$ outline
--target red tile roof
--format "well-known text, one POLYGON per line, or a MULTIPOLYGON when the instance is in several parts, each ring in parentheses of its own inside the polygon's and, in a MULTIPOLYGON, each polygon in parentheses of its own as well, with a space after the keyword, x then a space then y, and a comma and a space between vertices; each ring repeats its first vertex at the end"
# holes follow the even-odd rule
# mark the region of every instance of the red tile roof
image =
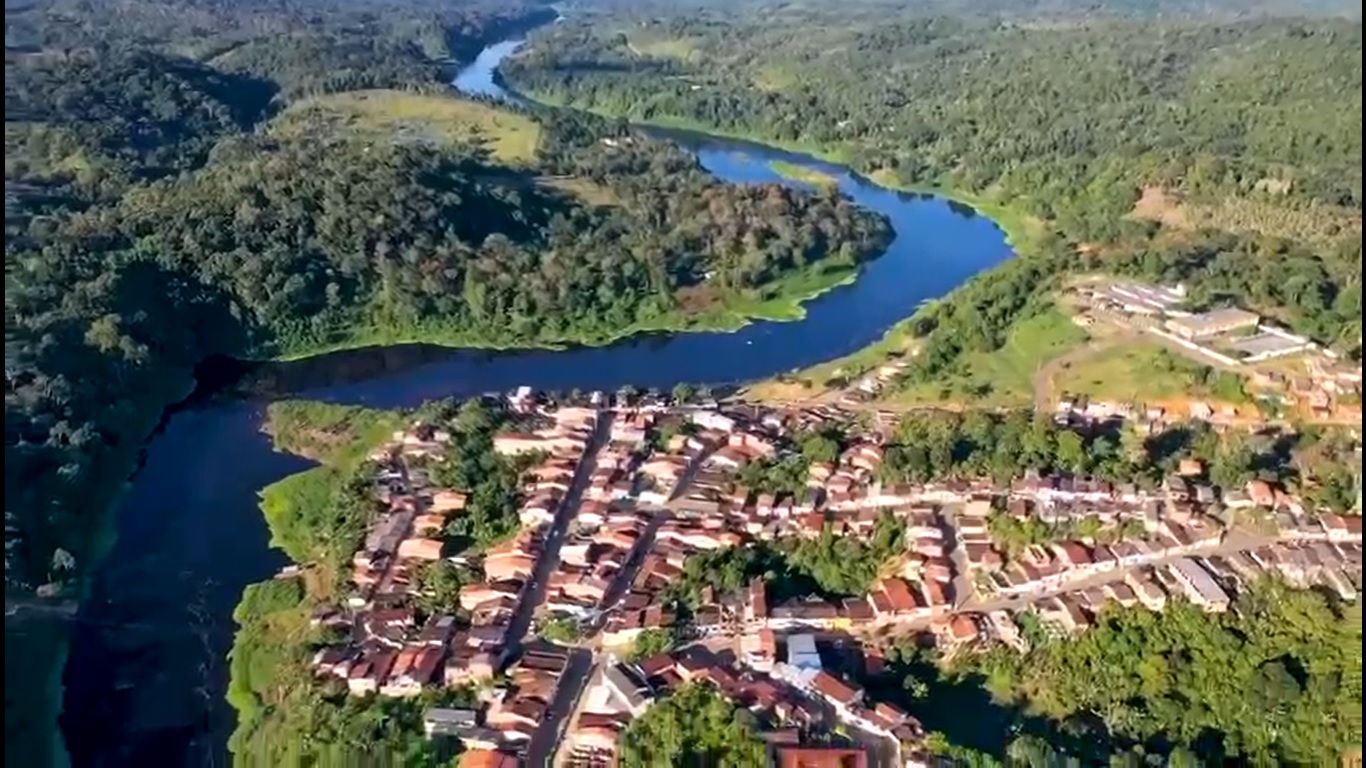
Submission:
POLYGON ((859 692, 834 676, 822 670, 814 678, 812 682, 814 688, 828 698, 836 702, 847 705, 853 702, 858 698, 859 692))
POLYGON ((897 612, 911 612, 917 608, 917 602, 908 584, 903 580, 895 578, 882 581, 882 589, 889 599, 893 608, 897 612))
POLYGON ((868 764, 866 752, 860 749, 825 747, 780 747, 776 754, 776 764, 778 768, 865 768, 868 764))

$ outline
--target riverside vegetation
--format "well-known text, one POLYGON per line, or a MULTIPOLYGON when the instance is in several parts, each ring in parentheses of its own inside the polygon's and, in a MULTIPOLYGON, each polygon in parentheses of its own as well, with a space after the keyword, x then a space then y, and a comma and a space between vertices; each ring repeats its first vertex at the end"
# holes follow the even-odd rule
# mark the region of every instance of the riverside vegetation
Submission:
MULTIPOLYGON (((6 587, 11 596, 77 592, 107 544, 105 511, 132 469, 138 450, 166 407, 190 391, 195 364, 213 354, 254 357, 301 355, 341 346, 421 340, 480 347, 602 343, 641 329, 734 328, 751 316, 792 316, 798 301, 845 278, 891 237, 886 223, 830 192, 800 193, 773 184, 741 187, 719 183, 673 145, 641 139, 608 120, 536 109, 506 109, 450 96, 442 83, 446 59, 469 60, 485 43, 555 16, 543 5, 475 2, 453 9, 416 0, 374 7, 304 0, 296 4, 147 3, 38 4, 7 13, 6 108, 6 587)), ((26 698, 51 687, 64 627, 34 611, 7 646, 7 754, 26 764, 47 763, 53 707, 26 698)))
POLYGON ((1101 271, 1191 285, 1196 304, 1235 300, 1358 357, 1361 331, 1361 24, 1356 17, 1282 18, 1257 12, 1304 13, 1301 4, 1205 4, 1201 12, 1181 2, 1072 4, 899 4, 865 0, 830 9, 817 4, 705 3, 691 11, 660 4, 599 3, 601 15, 583 15, 534 34, 529 48, 504 64, 503 76, 515 89, 561 104, 657 124, 690 127, 776 144, 839 160, 879 182, 910 189, 939 188, 988 212, 1008 230, 1019 256, 919 312, 868 354, 843 361, 846 374, 914 346, 921 351, 904 387, 958 402, 988 399, 994 383, 972 373, 975 364, 1008 345, 1016 328, 1052 311, 1051 293, 1068 273, 1101 271), (1138 203, 1156 197, 1168 205, 1160 211, 1138 203))
MULTIPOLYGON (((303 578, 276 579, 248 586, 233 616, 239 627, 231 650, 228 698, 238 715, 229 746, 239 763, 269 765, 390 758, 403 765, 438 765, 449 759, 456 746, 424 739, 420 717, 426 706, 472 704, 474 693, 463 689, 431 691, 414 700, 360 699, 321 682, 309 665, 314 650, 336 640, 333 630, 309 625, 312 609, 341 599, 352 555, 361 543, 376 504, 373 492, 375 470, 367 454, 396 430, 417 420, 448 426, 453 438, 445 459, 427 467, 438 486, 468 488, 469 502, 444 533, 448 551, 475 555, 518 530, 518 466, 492 451, 492 437, 506 415, 477 402, 436 401, 411 413, 292 401, 269 406, 265 426, 277 448, 320 460, 320 466, 283 479, 261 491, 261 507, 271 532, 272 543, 305 569, 303 578)), ((460 586, 477 580, 478 574, 439 560, 416 574, 425 595, 417 607, 424 612, 457 612, 460 586)))

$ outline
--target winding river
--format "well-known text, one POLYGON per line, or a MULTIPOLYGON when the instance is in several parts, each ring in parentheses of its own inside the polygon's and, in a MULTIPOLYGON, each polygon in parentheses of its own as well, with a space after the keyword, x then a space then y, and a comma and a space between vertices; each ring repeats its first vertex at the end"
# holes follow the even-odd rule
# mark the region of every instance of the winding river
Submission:
MULTIPOLYGON (((235 717, 225 698, 233 609, 245 584, 267 578, 287 562, 267 545, 268 534, 256 503, 263 486, 308 466, 307 461, 274 452, 259 430, 265 406, 263 399, 239 399, 180 409, 149 443, 144 464, 117 510, 117 542, 98 575, 81 613, 65 674, 66 696, 62 725, 74 766, 163 766, 227 764, 226 741, 235 717)), ((757 322, 737 332, 642 336, 606 347, 545 351, 480 352, 413 345, 330 354, 293 363, 272 364, 257 373, 277 394, 386 408, 417 405, 428 399, 510 389, 523 383, 546 389, 614 389, 624 384, 667 389, 679 381, 726 384, 766 377, 846 354, 871 343, 925 300, 940 296, 1010 255, 1002 233, 991 221, 949 201, 883 189, 837 166, 808 157, 742 142, 668 131, 668 137, 692 149, 706 168, 728 182, 786 182, 768 166, 775 159, 817 169, 838 178, 840 189, 859 204, 887 215, 898 235, 885 255, 866 265, 858 280, 808 302, 804 320, 785 323, 757 322)), ((462 91, 509 98, 493 77, 498 63, 521 44, 514 40, 490 46, 453 81, 462 91)))

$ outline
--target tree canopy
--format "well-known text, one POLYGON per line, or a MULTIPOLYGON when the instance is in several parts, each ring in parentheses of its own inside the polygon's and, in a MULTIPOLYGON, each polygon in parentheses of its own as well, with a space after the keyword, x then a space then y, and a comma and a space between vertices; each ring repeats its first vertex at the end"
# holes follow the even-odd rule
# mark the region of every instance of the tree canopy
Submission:
POLYGON ((1035 713, 1060 721, 1074 722, 1100 739, 1118 745, 1164 743, 1192 748, 1204 762, 1231 760, 1256 764, 1309 765, 1334 760, 1361 743, 1361 604, 1336 605, 1317 592, 1296 590, 1267 581, 1239 598, 1236 610, 1217 617, 1182 602, 1160 613, 1139 609, 1118 609, 1104 613, 1099 624, 1076 639, 1049 641, 1023 655, 1004 649, 964 659, 962 669, 983 675, 990 691, 1008 700, 1020 699, 1035 713))
POLYGON ((657 702, 643 715, 631 721, 620 739, 620 760, 623 767, 688 766, 724 768, 746 768, 764 764, 767 760, 766 744, 758 738, 747 712, 709 688, 695 685, 684 687, 657 702))

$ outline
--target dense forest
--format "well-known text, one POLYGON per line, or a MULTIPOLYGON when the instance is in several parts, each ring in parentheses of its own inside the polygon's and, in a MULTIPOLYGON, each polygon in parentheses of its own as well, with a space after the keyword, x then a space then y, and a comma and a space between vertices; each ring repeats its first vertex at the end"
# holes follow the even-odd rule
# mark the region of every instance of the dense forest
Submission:
MULTIPOLYGON (((449 60, 466 61, 486 42, 554 17, 544 5, 487 3, 344 5, 340 3, 67 3, 57 0, 7 12, 6 97, 6 587, 12 596, 70 597, 101 554, 105 508, 131 472, 140 446, 166 407, 190 391, 194 367, 211 354, 260 357, 301 354, 339 346, 418 339, 487 346, 601 343, 640 329, 735 326, 764 301, 787 300, 782 283, 848 270, 880 251, 891 235, 886 223, 829 192, 805 194, 774 185, 736 186, 719 183, 674 145, 647 140, 608 120, 535 109, 508 109, 452 96, 444 86, 449 60)), ((62 627, 32 619, 7 647, 7 671, 50 669, 42 659, 60 652, 62 627)), ((7 688, 7 752, 41 763, 23 751, 47 737, 50 708, 16 700, 18 687, 7 688)), ((31 680, 23 687, 41 693, 49 683, 31 680)))
MULTIPOLYGON (((101 468, 100 452, 124 450, 146 432, 148 419, 181 388, 192 365, 208 354, 288 354, 379 338, 444 338, 455 342, 505 345, 608 340, 634 328, 673 327, 704 319, 732 297, 760 295, 779 277, 832 264, 852 265, 878 251, 890 235, 885 224, 831 193, 803 194, 776 185, 734 186, 719 183, 673 145, 638 140, 597 119, 495 112, 521 121, 536 138, 526 157, 505 165, 480 141, 351 140, 344 129, 284 130, 289 112, 252 133, 228 134, 254 114, 214 99, 227 77, 190 62, 160 73, 161 55, 137 52, 109 77, 82 77, 94 64, 56 66, 6 92, 13 116, 26 115, 66 133, 67 144, 52 153, 106 154, 126 169, 113 177, 132 183, 141 175, 165 178, 106 188, 113 197, 101 205, 95 197, 11 224, 7 246, 7 466, 11 503, 31 566, 7 569, 10 581, 44 580, 47 558, 80 528, 66 503, 42 513, 60 488, 79 493, 101 468), (542 179, 572 180, 611 201, 593 205, 542 179), (148 73, 133 90, 118 73, 148 73), (43 83, 69 77, 57 92, 43 83)), ((35 184, 37 168, 84 165, 49 156, 13 169, 18 180, 35 184)), ((425 108, 448 101, 489 113, 494 109, 424 94, 415 100, 425 108)))
MULTIPOLYGON (((1077 638, 1047 641, 1023 655, 1005 649, 963 660, 956 674, 976 678, 1003 701, 1022 700, 1031 713, 1063 724, 1070 735, 1061 744, 1106 745, 1120 753, 1118 764, 1141 765, 1133 745, 1161 753, 1177 746, 1194 752, 1203 764, 1301 765, 1322 764, 1326 755, 1341 755, 1361 744, 1361 604, 1335 604, 1323 595, 1268 582, 1240 597, 1237 610, 1214 618, 1185 603, 1160 613, 1139 609, 1118 609, 1105 616, 1098 626, 1077 638)), ((1099 756, 1092 752, 1076 755, 1089 764, 1099 756)))
POLYGON ((836 17, 818 5, 704 4, 702 11, 670 12, 660 5, 581 17, 534 34, 531 48, 503 65, 503 75, 513 86, 553 101, 670 125, 686 125, 774 142, 836 158, 883 183, 913 189, 942 188, 1000 214, 1021 257, 979 278, 920 314, 914 333, 927 339, 929 353, 911 374, 925 381, 957 372, 966 354, 998 350, 1012 325, 1048 307, 1045 295, 1060 274, 1101 270, 1193 284, 1198 300, 1237 300, 1356 355, 1361 332, 1361 25, 1355 18, 1231 18, 1226 14, 1259 10, 1248 4, 1204 4, 1214 17, 1178 3, 1100 3, 1081 20, 1039 22, 1020 18, 1050 14, 1059 4, 990 5, 971 16, 950 9, 869 1, 841 5, 836 17))

